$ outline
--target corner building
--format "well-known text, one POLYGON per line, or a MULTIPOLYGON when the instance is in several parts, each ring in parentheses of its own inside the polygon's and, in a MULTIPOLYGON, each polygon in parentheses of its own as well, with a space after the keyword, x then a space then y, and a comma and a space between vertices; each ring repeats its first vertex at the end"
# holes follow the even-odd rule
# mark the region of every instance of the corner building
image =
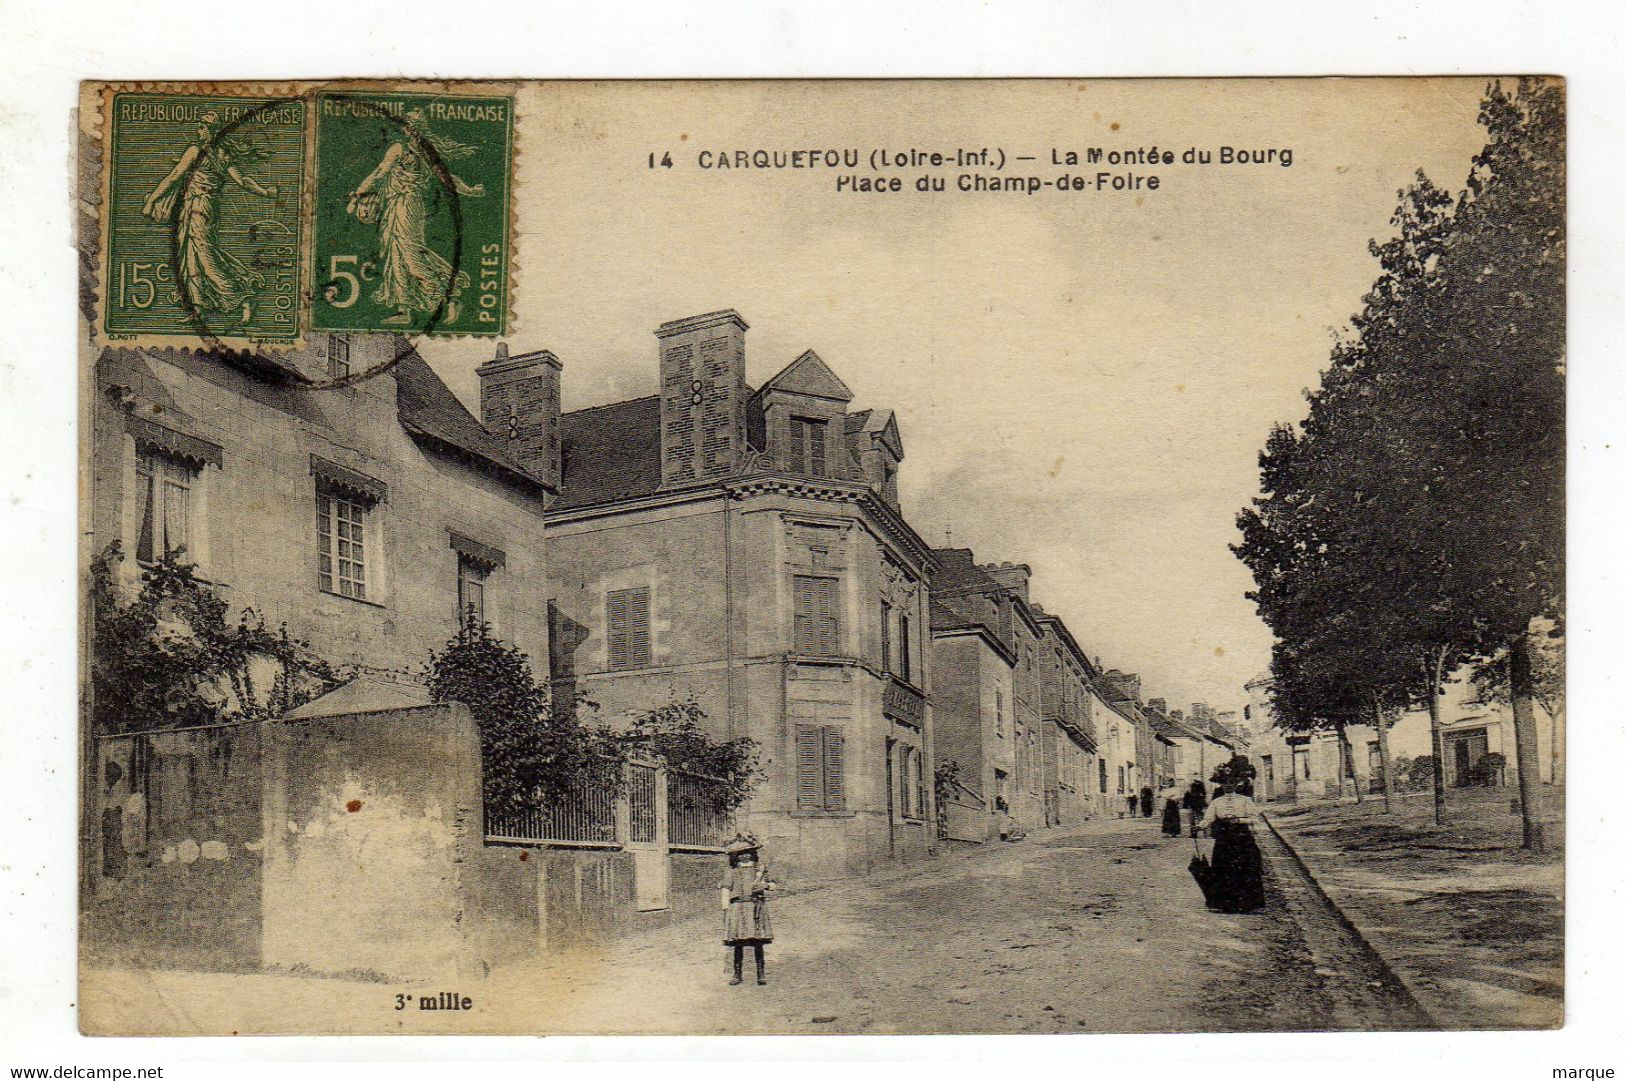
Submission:
POLYGON ((890 410, 851 411, 852 392, 818 355, 808 350, 759 388, 746 385, 745 320, 729 309, 658 326, 659 394, 563 414, 561 493, 547 514, 552 601, 552 675, 556 694, 596 702, 599 719, 612 724, 675 699, 694 698, 713 737, 754 739, 764 777, 737 820, 766 843, 771 864, 788 881, 860 875, 889 860, 922 857, 935 841, 929 668, 929 548, 902 517, 896 486, 904 445, 890 410))

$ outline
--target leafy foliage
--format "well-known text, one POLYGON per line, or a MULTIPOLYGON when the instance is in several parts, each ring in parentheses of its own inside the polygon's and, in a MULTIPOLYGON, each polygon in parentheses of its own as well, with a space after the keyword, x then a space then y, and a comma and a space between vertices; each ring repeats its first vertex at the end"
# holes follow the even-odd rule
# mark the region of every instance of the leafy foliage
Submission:
POLYGON ((470 616, 452 639, 430 658, 425 672, 431 697, 436 701, 458 701, 468 706, 480 731, 487 808, 501 814, 514 813, 585 790, 618 789, 623 782, 622 764, 630 756, 656 756, 672 767, 721 780, 713 790, 716 812, 732 812, 747 798, 757 779, 755 743, 747 738, 718 742, 706 735, 700 725, 706 716, 694 700, 677 700, 636 715, 625 733, 579 723, 579 709, 558 710, 547 689, 535 680, 527 655, 493 636, 489 625, 470 616))
POLYGON ((228 619, 229 607, 212 585, 197 578, 182 549, 141 570, 139 589, 132 594, 121 584, 116 568, 125 556, 116 541, 91 562, 91 595, 93 627, 92 681, 97 730, 106 733, 194 727, 232 721, 265 719, 279 716, 343 682, 339 673, 303 640, 290 636, 285 624, 272 630, 255 609, 243 608, 234 624, 228 619))
POLYGON ((672 701, 636 715, 626 733, 613 737, 625 751, 634 751, 661 759, 672 768, 713 778, 724 783, 711 789, 715 796, 717 812, 732 812, 747 798, 759 779, 757 746, 754 740, 743 737, 726 741, 716 741, 706 735, 700 724, 707 716, 695 700, 688 698, 672 701))
POLYGON ((961 766, 954 760, 946 760, 935 763, 933 778, 933 788, 937 818, 937 831, 939 837, 946 837, 948 830, 948 807, 960 785, 961 766))
POLYGON ((1489 85, 1479 111, 1487 142, 1473 162, 1465 189, 1453 197, 1420 173, 1400 195, 1391 239, 1370 244, 1381 270, 1347 336, 1337 341, 1302 424, 1272 429, 1260 458, 1261 495, 1237 518, 1243 541, 1233 549, 1255 577, 1251 598, 1277 638, 1271 664, 1277 721, 1286 730, 1339 729, 1394 708, 1436 703, 1444 677, 1461 664, 1511 653, 1526 657, 1530 625, 1543 617, 1560 623, 1563 603, 1563 469, 1564 173, 1562 89, 1526 78, 1512 91, 1489 85))
POLYGON ((556 716, 547 689, 536 682, 525 653, 493 637, 489 625, 469 615, 456 633, 426 664, 425 675, 431 698, 438 702, 460 702, 469 707, 480 733, 486 805, 498 813, 521 812, 538 800, 556 799, 581 783, 614 781, 613 771, 595 770, 596 749, 591 733, 570 717, 556 716))

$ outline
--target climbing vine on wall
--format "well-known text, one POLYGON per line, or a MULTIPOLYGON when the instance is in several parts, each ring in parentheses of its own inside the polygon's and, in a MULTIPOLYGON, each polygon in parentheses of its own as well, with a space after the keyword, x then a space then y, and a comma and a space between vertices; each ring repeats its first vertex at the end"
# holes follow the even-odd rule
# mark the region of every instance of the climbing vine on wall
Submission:
POLYGON ((100 733, 114 733, 190 727, 279 716, 343 682, 339 672, 284 626, 268 627, 262 615, 252 608, 242 608, 234 622, 215 585, 199 579, 183 548, 142 569, 137 589, 123 584, 117 570, 125 555, 116 541, 91 562, 92 651, 91 665, 95 726, 100 733))
POLYGON ((658 757, 671 767, 718 778, 716 810, 732 811, 748 796, 756 777, 755 743, 747 739, 716 741, 700 727, 706 715, 693 700, 676 700, 635 715, 624 731, 581 723, 577 718, 594 707, 582 699, 569 710, 560 709, 534 675, 527 654, 493 636, 489 625, 470 617, 451 640, 431 656, 425 670, 430 693, 436 701, 459 701, 469 708, 480 731, 487 808, 496 813, 513 813, 587 789, 618 788, 622 781, 621 764, 630 757, 658 757))

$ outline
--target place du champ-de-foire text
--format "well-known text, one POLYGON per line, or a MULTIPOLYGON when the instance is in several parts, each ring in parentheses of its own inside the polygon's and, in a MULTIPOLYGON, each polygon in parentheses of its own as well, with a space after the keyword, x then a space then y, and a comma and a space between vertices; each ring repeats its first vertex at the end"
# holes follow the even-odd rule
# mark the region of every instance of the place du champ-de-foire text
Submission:
POLYGON ((1033 196, 1044 194, 1141 193, 1162 190, 1192 169, 1213 168, 1258 170, 1292 168, 1295 155, 1291 147, 1213 145, 1175 148, 1151 145, 1125 148, 1091 147, 1049 147, 1032 154, 995 146, 959 147, 704 147, 647 151, 646 165, 649 170, 692 170, 728 176, 805 172, 822 174, 836 193, 863 196, 952 193, 1033 196))

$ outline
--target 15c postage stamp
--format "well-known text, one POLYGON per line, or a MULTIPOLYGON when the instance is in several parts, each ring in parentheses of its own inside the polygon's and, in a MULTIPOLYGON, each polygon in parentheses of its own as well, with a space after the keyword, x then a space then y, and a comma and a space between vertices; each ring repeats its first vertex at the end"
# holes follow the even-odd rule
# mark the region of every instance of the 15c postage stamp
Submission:
POLYGON ((152 335, 209 336, 291 344, 297 338, 303 286, 301 193, 306 157, 306 105, 300 100, 152 93, 113 94, 109 127, 110 152, 104 220, 104 331, 112 339, 152 335))
POLYGON ((108 87, 101 97, 103 163, 98 331, 112 341, 180 344, 180 338, 238 347, 299 347, 308 331, 497 336, 508 328, 514 100, 491 83, 452 89, 431 83, 407 92, 361 84, 281 83, 217 94, 208 84, 108 87))

